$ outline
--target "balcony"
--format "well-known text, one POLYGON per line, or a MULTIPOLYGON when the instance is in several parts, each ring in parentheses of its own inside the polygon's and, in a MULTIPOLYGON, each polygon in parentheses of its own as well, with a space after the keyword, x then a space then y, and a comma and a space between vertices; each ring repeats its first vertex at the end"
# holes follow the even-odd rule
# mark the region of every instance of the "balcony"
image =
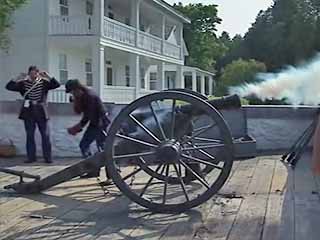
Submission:
POLYGON ((103 36, 106 38, 132 46, 135 46, 136 30, 132 27, 117 21, 107 18, 105 18, 104 21, 103 32, 103 36))
POLYGON ((162 39, 158 37, 151 34, 147 33, 141 31, 137 34, 136 28, 127 25, 109 18, 105 17, 104 20, 103 32, 103 36, 108 39, 130 46, 134 47, 154 53, 158 54, 163 55, 177 59, 181 59, 181 50, 180 46, 172 44, 166 41, 162 41, 162 39), (138 34, 138 41, 136 41, 136 37, 138 34))
MULTIPOLYGON (((177 45, 164 41, 160 38, 151 34, 141 31, 137 34, 136 28, 133 27, 106 17, 104 19, 104 23, 102 32, 102 36, 107 39, 123 44, 127 46, 135 47, 145 51, 161 55, 180 60, 181 58, 181 47, 177 45)), ((94 34, 93 20, 91 16, 49 16, 49 35, 90 35, 94 34)))
POLYGON ((145 32, 140 32, 139 36, 138 47, 140 47, 142 49, 156 53, 161 54, 162 41, 163 40, 159 38, 150 34, 144 33, 145 32))

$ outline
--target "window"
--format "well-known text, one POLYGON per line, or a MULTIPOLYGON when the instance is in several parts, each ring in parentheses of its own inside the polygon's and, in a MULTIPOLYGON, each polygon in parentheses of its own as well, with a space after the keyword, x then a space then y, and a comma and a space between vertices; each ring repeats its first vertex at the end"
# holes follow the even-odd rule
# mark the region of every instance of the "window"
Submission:
POLYGON ((125 18, 125 23, 126 25, 130 25, 130 18, 125 18))
POLYGON ((63 16, 69 16, 69 7, 68 0, 59 0, 60 6, 60 15, 63 16))
POLYGON ((67 61, 67 55, 65 54, 59 54, 59 79, 61 83, 61 84, 65 84, 67 82, 68 78, 67 61))
POLYGON ((112 67, 107 67, 106 71, 106 75, 105 84, 106 85, 112 86, 113 84, 113 79, 112 75, 113 75, 112 67))
POLYGON ((184 79, 185 81, 185 88, 188 89, 192 90, 192 76, 188 75, 186 75, 184 79))
POLYGON ((170 74, 169 72, 166 78, 166 87, 169 89, 175 88, 175 80, 176 76, 174 72, 170 72, 170 74))
POLYGON ((206 76, 205 79, 205 94, 208 95, 210 94, 209 89, 209 77, 206 76))
MULTIPOLYGON (((92 16, 93 14, 93 6, 94 8, 92 1, 87 0, 86 3, 86 14, 90 16, 92 16)), ((88 29, 91 30, 92 28, 92 22, 91 17, 89 17, 88 20, 88 29)))
POLYGON ((106 0, 105 0, 104 9, 104 15, 108 17, 109 18, 114 19, 114 15, 113 10, 111 6, 107 4, 106 0))
POLYGON ((140 68, 140 82, 141 86, 140 86, 143 90, 145 87, 145 69, 144 68, 140 68))
POLYGON ((125 67, 125 74, 126 86, 129 87, 130 85, 130 67, 131 66, 127 65, 125 67))
POLYGON ((93 3, 92 2, 87 0, 86 3, 86 14, 92 16, 93 14, 93 3))
POLYGON ((168 90, 170 87, 170 76, 167 76, 166 81, 166 86, 168 90))
POLYGON ((150 90, 157 90, 157 73, 155 72, 151 72, 150 75, 150 90))
POLYGON ((196 79, 196 88, 197 92, 199 92, 200 94, 201 90, 201 80, 200 76, 197 76, 196 79))
POLYGON ((105 76, 104 85, 107 85, 112 86, 113 84, 113 77, 112 62, 110 60, 106 60, 105 65, 106 63, 106 72, 105 76))
POLYGON ((110 19, 114 19, 114 15, 111 11, 110 13, 109 11, 108 16, 110 19))
POLYGON ((92 60, 90 59, 86 59, 85 64, 86 80, 87 87, 88 86, 93 86, 92 68, 92 60))

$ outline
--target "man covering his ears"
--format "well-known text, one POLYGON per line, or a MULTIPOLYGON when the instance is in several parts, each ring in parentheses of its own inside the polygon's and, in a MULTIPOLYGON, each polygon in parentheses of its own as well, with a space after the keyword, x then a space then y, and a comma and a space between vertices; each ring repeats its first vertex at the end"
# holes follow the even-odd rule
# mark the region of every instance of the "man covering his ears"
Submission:
POLYGON ((28 74, 22 73, 16 79, 10 80, 6 86, 7 90, 19 92, 23 98, 23 104, 20 111, 19 118, 24 121, 26 136, 26 142, 27 158, 26 163, 29 163, 37 161, 36 154, 36 145, 34 136, 36 127, 39 129, 42 139, 42 144, 43 156, 46 163, 51 163, 52 161, 51 144, 50 139, 49 126, 48 122, 49 118, 47 107, 47 99, 48 91, 59 87, 60 83, 53 77, 50 77, 47 72, 40 72, 36 66, 30 66, 28 70, 28 74))

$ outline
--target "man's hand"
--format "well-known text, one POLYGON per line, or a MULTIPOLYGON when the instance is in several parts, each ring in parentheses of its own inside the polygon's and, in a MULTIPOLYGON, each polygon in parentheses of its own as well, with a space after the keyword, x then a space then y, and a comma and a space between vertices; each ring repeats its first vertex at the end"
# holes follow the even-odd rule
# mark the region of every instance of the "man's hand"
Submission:
POLYGON ((67 128, 67 130, 69 134, 74 136, 78 134, 78 133, 82 131, 82 128, 80 123, 77 124, 69 128, 67 128))
POLYGON ((21 73, 13 80, 16 82, 21 82, 26 80, 28 76, 26 73, 21 73))
POLYGON ((50 76, 49 75, 46 71, 43 71, 39 73, 40 77, 42 77, 44 79, 49 81, 50 80, 50 76))

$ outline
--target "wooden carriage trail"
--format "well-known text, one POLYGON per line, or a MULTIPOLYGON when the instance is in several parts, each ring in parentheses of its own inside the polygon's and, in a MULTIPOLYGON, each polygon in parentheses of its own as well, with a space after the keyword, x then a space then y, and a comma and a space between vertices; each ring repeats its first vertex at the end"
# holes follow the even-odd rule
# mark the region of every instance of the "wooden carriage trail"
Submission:
MULTIPOLYGON (((230 177, 218 195, 198 207, 181 214, 153 214, 127 199, 115 186, 109 186, 107 194, 103 192, 96 179, 81 179, 77 178, 54 187, 41 194, 31 195, 21 195, 4 190, 2 186, 18 181, 16 177, 0 173, 0 239, 22 239, 26 240, 45 239, 63 239, 67 240, 84 239, 156 239, 167 240, 171 239, 196 240, 212 239, 227 240, 314 240, 318 240, 320 235, 320 214, 319 181, 310 173, 310 153, 305 153, 294 171, 279 161, 280 156, 266 156, 243 160, 235 162, 230 177)), ((0 166, 20 170, 24 170, 29 173, 39 174, 43 177, 77 162, 77 160, 60 159, 51 165, 39 163, 24 165, 21 159, 0 159, 0 166)))

